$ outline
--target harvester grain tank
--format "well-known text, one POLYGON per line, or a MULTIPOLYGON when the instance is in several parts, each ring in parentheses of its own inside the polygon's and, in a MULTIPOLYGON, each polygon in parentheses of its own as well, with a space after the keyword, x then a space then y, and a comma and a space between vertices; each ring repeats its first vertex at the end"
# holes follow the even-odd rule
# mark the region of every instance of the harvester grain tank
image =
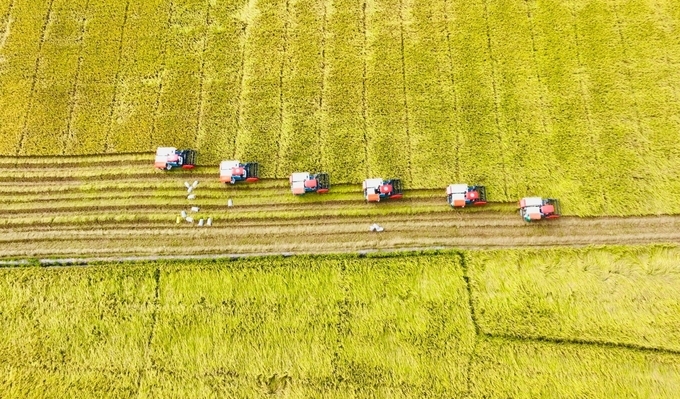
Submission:
POLYGON ((560 217, 560 209, 558 200, 550 198, 534 197, 524 197, 519 202, 519 208, 521 217, 528 222, 545 219, 554 219, 560 217))
POLYGON ((470 186, 466 184, 452 184, 447 187, 446 193, 447 195, 447 201, 453 208, 461 208, 470 205, 479 206, 484 205, 487 203, 485 186, 470 186))
POLYGON ((367 202, 378 202, 384 199, 399 199, 403 197, 403 192, 401 180, 395 179, 384 180, 381 178, 373 178, 371 179, 366 179, 363 183, 363 188, 364 196, 367 202))
POLYGON ((327 193, 330 188, 330 184, 329 175, 326 173, 311 174, 307 172, 297 172, 292 174, 289 178, 292 193, 295 195, 302 195, 311 192, 315 192, 320 194, 327 193))
POLYGON ((187 149, 179 150, 173 147, 158 147, 157 150, 154 164, 157 169, 170 170, 173 168, 194 169, 196 162, 197 154, 195 150, 187 149))
POLYGON ((220 182, 234 184, 238 181, 255 182, 259 180, 259 175, 258 173, 259 167, 258 163, 251 162, 247 163, 242 163, 236 160, 225 160, 220 163, 220 182))

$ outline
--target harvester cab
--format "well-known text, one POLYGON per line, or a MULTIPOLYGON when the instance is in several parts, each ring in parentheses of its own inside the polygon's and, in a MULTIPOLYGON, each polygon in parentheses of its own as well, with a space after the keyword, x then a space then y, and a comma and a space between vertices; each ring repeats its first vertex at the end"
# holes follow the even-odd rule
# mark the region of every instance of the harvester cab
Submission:
POLYGON ((259 180, 258 171, 259 167, 258 163, 241 163, 236 160, 225 160, 220 163, 220 182, 234 184, 238 181, 255 182, 259 180))
POLYGON ((314 192, 322 194, 329 192, 330 184, 329 175, 326 173, 311 174, 307 172, 297 172, 292 174, 289 178, 292 193, 295 195, 301 195, 310 192, 314 192))
POLYGON ((367 202, 378 202, 382 199, 399 199, 403 197, 403 192, 401 180, 397 179, 384 180, 381 178, 376 178, 372 179, 366 179, 363 184, 364 195, 367 202))
POLYGON ((453 184, 448 186, 446 191, 448 204, 455 208, 470 205, 481 206, 487 203, 485 186, 469 186, 466 184, 453 184))
POLYGON ((184 169, 192 169, 195 167, 196 159, 196 151, 190 149, 178 150, 173 147, 158 147, 157 150, 154 164, 157 169, 168 170, 180 167, 184 169))
POLYGON ((520 200, 519 204, 520 214, 525 221, 529 222, 544 219, 554 219, 560 217, 560 209, 558 200, 549 198, 533 197, 525 197, 520 200))

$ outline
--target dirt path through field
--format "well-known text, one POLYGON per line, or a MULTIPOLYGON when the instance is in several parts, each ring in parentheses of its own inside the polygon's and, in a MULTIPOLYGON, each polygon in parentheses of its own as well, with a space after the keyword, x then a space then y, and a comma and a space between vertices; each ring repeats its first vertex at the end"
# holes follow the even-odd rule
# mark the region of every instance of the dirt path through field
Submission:
POLYGON ((486 248, 572 246, 617 244, 680 243, 680 216, 651 216, 582 218, 566 216, 558 220, 529 224, 522 221, 516 213, 514 204, 493 203, 484 208, 453 210, 445 203, 443 190, 407 190, 404 200, 377 204, 363 203, 360 185, 334 185, 332 193, 324 196, 310 195, 300 198, 290 195, 285 180, 272 180, 234 186, 224 186, 217 182, 216 168, 203 167, 194 172, 162 173, 140 162, 140 155, 100 157, 101 171, 97 166, 97 160, 90 157, 80 162, 73 158, 65 159, 62 164, 51 164, 38 158, 24 158, 13 167, 5 165, 6 177, 0 180, 0 194, 4 201, 0 214, 0 258, 34 258, 151 259, 155 257, 203 257, 298 253, 320 253, 439 248, 486 248), (196 200, 188 201, 184 182, 199 181, 196 200), (197 220, 192 224, 175 221, 183 209, 197 220), (196 221, 209 218, 213 218, 213 227, 198 227, 196 221), (386 229, 381 233, 369 232, 369 225, 377 222, 386 229), (200 206, 199 213, 191 213, 190 206, 200 206), (235 207, 227 207, 228 198, 234 199, 235 207), (39 178, 43 187, 35 185, 39 178))

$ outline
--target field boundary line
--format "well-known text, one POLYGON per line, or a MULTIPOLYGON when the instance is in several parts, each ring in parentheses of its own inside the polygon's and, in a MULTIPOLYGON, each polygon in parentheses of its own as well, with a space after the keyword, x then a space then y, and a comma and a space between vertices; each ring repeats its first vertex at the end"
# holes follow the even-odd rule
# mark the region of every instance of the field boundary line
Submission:
POLYGON ((151 353, 152 342, 154 337, 157 323, 159 303, 160 279, 161 272, 159 266, 157 266, 154 273, 155 286, 154 291, 154 295, 152 304, 153 308, 151 315, 151 322, 150 329, 145 348, 145 363, 139 371, 136 382, 137 390, 137 397, 141 396, 141 384, 149 368, 154 366, 154 362, 151 353))
POLYGON ((208 45, 210 22, 211 0, 206 0, 206 15, 204 36, 202 41, 201 58, 199 70, 199 76, 200 74, 199 83, 198 103, 197 112, 197 120, 194 141, 197 147, 200 147, 199 142, 201 131, 204 114, 205 103, 204 98, 204 87, 205 75, 206 53, 208 45))
POLYGON ((413 149, 410 131, 410 118, 408 102, 407 89, 406 62, 405 49, 404 26, 403 10, 404 11, 403 0, 399 0, 399 11, 400 33, 401 73, 402 77, 402 91, 404 112, 405 124, 405 131, 408 144, 408 156, 407 165, 410 183, 412 186, 413 182, 413 175, 411 166, 413 149))
POLYGON ((488 4, 488 0, 484 0, 484 17, 486 25, 487 49, 491 65, 491 79, 494 98, 494 117, 497 131, 496 136, 501 149, 500 159, 502 168, 504 185, 503 192, 505 197, 508 198, 508 178, 506 162, 506 154, 500 122, 500 108, 497 85, 498 86, 496 66, 498 62, 495 57, 493 51, 489 18, 488 4))
POLYGON ((127 0, 126 3, 123 19, 120 29, 120 35, 116 69, 116 73, 114 78, 112 99, 110 105, 107 130, 104 143, 104 153, 108 153, 110 150, 110 142, 109 144, 110 137, 113 127, 113 120, 115 107, 118 95, 118 90, 120 83, 120 77, 123 54, 125 33, 129 14, 129 8, 131 0, 127 0))
MULTIPOLYGON (((149 148, 154 148, 154 139, 156 134, 158 121, 161 105, 161 99, 163 92, 164 82, 164 78, 167 72, 167 64, 168 38, 166 37, 161 48, 161 52, 160 56, 161 60, 161 64, 159 70, 159 84, 153 111, 152 124, 150 134, 149 148)), ((168 16, 166 28, 166 33, 171 34, 172 32, 172 23, 175 9, 175 5, 173 1, 169 1, 168 16)))
MULTIPOLYGON (((319 150, 323 147, 322 142, 323 130, 323 125, 322 121, 323 117, 324 101, 324 97, 328 72, 326 64, 327 28, 327 9, 326 0, 320 0, 323 9, 321 43, 321 72, 320 87, 318 107, 319 117, 317 120, 317 147, 319 150)), ((319 155, 316 162, 318 171, 321 171, 325 163, 323 158, 324 158, 325 151, 319 151, 319 155)))
POLYGON ((362 125, 364 144, 364 146, 365 179, 370 177, 370 165, 368 151, 368 115, 367 92, 367 77, 368 73, 367 68, 368 44, 367 29, 367 17, 366 12, 367 4, 367 0, 362 0, 362 29, 363 40, 362 51, 362 105, 362 125))
MULTIPOLYGON (((581 97, 586 118, 590 132, 588 139, 597 165, 601 164, 601 159, 600 148, 598 144, 599 140, 595 140, 593 136, 594 128, 594 124, 592 116, 592 112, 588 104, 587 90, 584 83, 582 76, 586 67, 583 61, 581 51, 580 37, 578 31, 577 17, 576 12, 572 3, 568 3, 571 5, 570 10, 573 21, 574 41, 579 71, 575 75, 577 76, 580 89, 580 97, 581 97)), ((609 203, 607 194, 604 188, 604 185, 600 185, 602 198, 604 202, 604 213, 607 213, 609 203)))
POLYGON ((27 104, 26 111, 24 115, 19 141, 16 152, 16 156, 20 155, 25 139, 27 132, 29 116, 32 108, 33 108, 33 103, 35 96, 35 89, 38 78, 38 74, 42 59, 43 47, 46 39, 47 31, 52 19, 54 0, 50 0, 44 23, 41 31, 34 69, 32 79, 31 87, 27 104))
POLYGON ((672 355, 680 355, 680 350, 676 349, 658 347, 608 341, 573 338, 562 338, 543 336, 524 336, 517 334, 491 333, 481 332, 485 338, 498 339, 503 339, 508 341, 523 342, 536 342, 563 345, 568 344, 580 346, 598 347, 608 349, 619 349, 632 351, 642 353, 658 353, 672 355))
POLYGON ((285 10, 283 32, 283 40, 281 52, 281 62, 279 72, 279 136, 277 142, 276 158, 275 177, 280 178, 281 156, 281 149, 282 147, 281 142, 283 138, 284 128, 284 110, 285 106, 284 97, 284 76, 288 50, 288 45, 290 22, 290 0, 285 0, 285 10))
MULTIPOLYGON (((458 97, 458 93, 456 89, 456 81, 454 71, 453 53, 451 41, 450 19, 449 8, 449 0, 443 0, 444 18, 447 47, 447 56, 449 63, 449 76, 451 83, 454 104, 454 115, 459 115, 458 97)), ((454 122, 452 127, 455 131, 456 148, 454 165, 455 168, 456 180, 461 181, 460 164, 461 132, 461 130, 457 123, 454 122)), ((457 121, 459 117, 455 116, 455 120, 457 121)))
POLYGON ((62 155, 66 154, 68 145, 73 139, 73 118, 78 101, 77 97, 79 80, 83 62, 83 52, 85 39, 85 35, 87 28, 87 19, 89 10, 90 0, 86 0, 85 6, 83 12, 81 23, 80 37, 76 40, 79 42, 79 52, 74 79, 73 80, 73 86, 70 94, 69 107, 67 119, 67 125, 65 134, 62 140, 62 155))
MULTIPOLYGON (((245 64, 248 35, 250 24, 250 20, 245 20, 242 29, 242 35, 240 49, 239 89, 238 90, 237 103, 235 113, 235 122, 236 130, 233 134, 232 145, 232 159, 237 159, 237 154, 238 137, 241 133, 243 123, 242 119, 243 107, 243 96, 245 85, 245 64)), ((246 0, 243 5, 249 8, 251 3, 254 3, 255 0, 246 0)))

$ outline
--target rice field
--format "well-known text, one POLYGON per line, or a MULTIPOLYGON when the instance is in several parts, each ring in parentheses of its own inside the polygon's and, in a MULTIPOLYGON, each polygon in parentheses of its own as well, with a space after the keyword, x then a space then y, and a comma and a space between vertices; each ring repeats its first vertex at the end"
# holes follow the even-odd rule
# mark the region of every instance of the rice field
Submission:
POLYGON ((5 268, 0 270, 0 312, 4 338, 0 344, 0 389, 6 396, 50 397, 80 395, 103 397, 268 397, 520 397, 673 397, 680 386, 680 371, 677 264, 680 249, 674 246, 645 246, 550 250, 440 252, 389 256, 264 257, 230 261, 155 262, 63 268, 5 268), (544 271, 557 305, 550 313, 543 310, 544 293, 532 288, 526 276, 544 271), (585 318, 572 329, 558 328, 573 315, 576 308, 585 318), (508 301, 528 311, 492 312, 508 301), (619 277, 608 276, 604 271, 615 257, 619 277), (513 292, 514 286, 526 286, 521 292, 513 292), (496 278, 505 272, 502 286, 496 278), (648 322, 651 315, 656 314, 656 323, 648 322))
POLYGON ((336 183, 357 184, 367 177, 400 177, 408 188, 440 188, 457 181, 486 185, 492 201, 514 201, 525 194, 558 197, 577 215, 637 215, 678 213, 680 200, 678 133, 680 45, 677 40, 680 6, 672 0, 500 0, 360 0, 157 0, 140 3, 127 0, 0 0, 0 154, 7 156, 46 156, 146 152, 165 145, 197 148, 200 164, 213 165, 227 158, 261 162, 264 178, 284 178, 296 170, 325 170, 336 183))

